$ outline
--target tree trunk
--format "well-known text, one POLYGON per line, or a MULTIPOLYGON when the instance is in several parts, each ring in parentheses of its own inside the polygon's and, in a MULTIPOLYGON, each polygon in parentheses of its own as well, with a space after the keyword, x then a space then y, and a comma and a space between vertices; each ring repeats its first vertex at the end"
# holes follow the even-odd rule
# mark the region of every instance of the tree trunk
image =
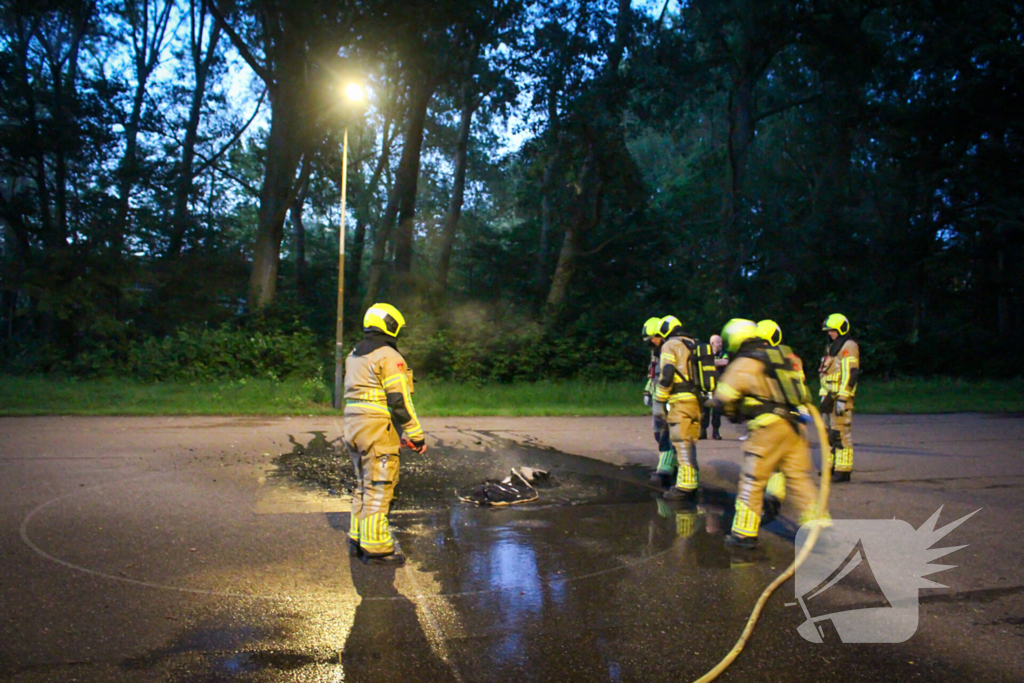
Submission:
POLYGON ((114 224, 110 236, 110 245, 113 252, 120 253, 123 247, 125 234, 127 230, 130 195, 134 186, 137 173, 137 150, 138 134, 145 91, 145 84, 140 73, 133 97, 132 109, 128 120, 125 124, 125 153, 119 170, 118 195, 114 224))
POLYGON ((208 76, 216 54, 216 49, 221 33, 220 24, 211 21, 210 34, 205 53, 203 54, 202 36, 206 25, 206 12, 200 8, 197 21, 195 5, 206 6, 198 0, 191 0, 192 31, 193 37, 191 48, 196 81, 192 94, 190 110, 183 142, 173 203, 170 239, 167 255, 172 258, 177 257, 181 252, 190 220, 189 205, 194 186, 194 163, 198 132, 208 76))
POLYGON ((553 321, 564 304, 582 252, 587 234, 599 223, 603 194, 603 185, 598 172, 595 145, 589 142, 587 156, 580 175, 579 188, 572 217, 566 228, 565 235, 546 301, 545 319, 549 323, 553 321))
POLYGON ((357 291, 361 275, 367 227, 371 220, 371 204, 374 189, 378 186, 385 169, 387 168, 394 139, 394 135, 391 131, 393 122, 391 104, 386 108, 387 112, 383 129, 381 153, 369 183, 358 193, 355 204, 357 221, 353 241, 352 256, 347 267, 350 273, 351 284, 346 283, 346 287, 353 293, 357 291))
POLYGON ((384 267, 386 245, 397 222, 398 228, 394 246, 395 250, 395 272, 407 273, 411 264, 412 231, 421 151, 426 113, 435 88, 434 82, 421 78, 415 82, 410 100, 408 126, 394 183, 384 215, 381 219, 374 237, 373 258, 364 301, 365 307, 372 305, 378 296, 384 267))
POLYGON ((270 133, 267 142, 266 165, 260 197, 257 230, 253 251, 253 264, 249 287, 249 308, 255 312, 263 310, 275 301, 284 220, 296 192, 296 172, 303 149, 302 118, 300 108, 302 100, 301 74, 290 70, 283 73, 272 95, 272 117, 270 133))
POLYGON ((452 251, 464 201, 468 149, 472 120, 478 101, 468 93, 468 86, 463 86, 463 105, 455 152, 453 188, 442 231, 437 273, 437 291, 442 298, 446 292, 452 251))
POLYGON ((132 24, 132 42, 135 50, 132 55, 135 68, 136 82, 132 100, 132 108, 125 126, 125 153, 119 169, 118 192, 114 224, 110 239, 111 250, 117 253, 121 252, 127 231, 130 200, 138 175, 138 137, 148 80, 157 65, 162 51, 168 21, 175 2, 167 0, 158 13, 154 4, 154 15, 151 20, 149 2, 142 4, 141 10, 137 15, 130 12, 135 6, 129 2, 126 10, 127 18, 132 24))
POLYGON ((545 166, 542 181, 541 222, 538 250, 535 266, 535 284, 538 293, 542 291, 547 272, 547 266, 549 246, 549 239, 552 232, 552 211, 553 195, 555 191, 555 174, 560 158, 558 139, 559 135, 558 96, 562 83, 561 75, 559 74, 557 88, 553 78, 549 84, 547 96, 548 122, 548 132, 552 139, 550 146, 550 156, 545 166))
POLYGON ((405 139, 402 158, 397 172, 402 191, 399 200, 397 227, 395 238, 395 272, 401 274, 408 274, 411 269, 413 242, 413 232, 421 153, 427 109, 434 90, 434 85, 421 84, 416 88, 420 91, 411 104, 409 128, 405 139))
POLYGON ((750 147, 755 137, 755 118, 754 87, 757 79, 747 72, 738 76, 729 94, 728 113, 728 135, 729 187, 727 213, 719 245, 723 274, 722 289, 731 293, 733 284, 744 258, 739 233, 746 171, 750 147))
POLYGON ((619 113, 625 101, 625 92, 618 71, 631 28, 632 13, 630 0, 618 0, 615 39, 609 50, 609 58, 602 78, 605 82, 600 105, 605 114, 595 122, 595 127, 585 132, 586 157, 580 172, 572 218, 567 226, 562 246, 545 305, 545 324, 551 325, 564 305, 588 234, 599 224, 603 203, 603 183, 597 147, 601 145, 616 148, 625 146, 619 123, 619 113))
MULTIPOLYGON (((306 192, 308 186, 305 181, 292 203, 289 214, 292 223, 294 238, 295 276, 295 284, 299 301, 305 301, 306 293, 307 268, 306 255, 306 233, 303 220, 303 214, 306 192)), ((304 176, 306 176, 307 161, 304 165, 304 176)))

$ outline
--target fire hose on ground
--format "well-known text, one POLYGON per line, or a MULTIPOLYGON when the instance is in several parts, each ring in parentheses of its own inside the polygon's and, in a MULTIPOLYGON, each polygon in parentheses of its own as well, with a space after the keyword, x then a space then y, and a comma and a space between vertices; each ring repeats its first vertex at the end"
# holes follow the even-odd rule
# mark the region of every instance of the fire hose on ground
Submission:
MULTIPOLYGON (((753 631, 764 605, 775 590, 793 576, 812 551, 821 531, 822 524, 815 523, 792 563, 763 591, 755 605, 739 638, 733 648, 717 665, 695 681, 695 683, 706 683, 714 680, 729 667, 742 651, 753 631)), ((821 483, 817 508, 819 519, 826 519, 831 473, 831 458, 827 449, 828 441, 825 426, 821 415, 814 405, 806 404, 816 426, 822 457, 821 483)))

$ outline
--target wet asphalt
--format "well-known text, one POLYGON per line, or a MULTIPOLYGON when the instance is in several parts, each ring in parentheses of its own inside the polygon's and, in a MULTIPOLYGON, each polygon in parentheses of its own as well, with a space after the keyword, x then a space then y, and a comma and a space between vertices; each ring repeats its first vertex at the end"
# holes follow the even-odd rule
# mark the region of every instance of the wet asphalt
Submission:
MULTIPOLYGON (((365 565, 348 554, 345 537, 352 472, 340 449, 340 420, 216 418, 15 418, 0 420, 0 681, 601 681, 696 680, 731 649, 761 591, 794 559, 795 513, 789 509, 763 529, 757 551, 730 550, 722 543, 730 524, 742 446, 729 426, 724 441, 700 442, 702 497, 696 507, 666 503, 647 479, 654 456, 646 421, 630 418, 427 420, 430 449, 424 456, 405 451, 392 520, 408 564, 398 569, 365 565), (546 469, 553 476, 534 503, 487 509, 458 501, 459 492, 523 466, 546 469)), ((950 588, 921 590, 917 630, 906 642, 851 644, 824 630, 825 644, 808 643, 796 631, 805 618, 790 581, 773 594, 745 650, 719 681, 1018 681, 1024 679, 1024 577, 1021 552, 1024 418, 973 415, 931 417, 857 416, 858 470, 852 483, 836 489, 831 505, 836 518, 904 519, 917 528, 942 505, 941 525, 982 509, 938 545, 968 545, 938 561, 953 567, 930 577, 950 588)), ((880 597, 871 577, 853 573, 815 606, 821 612, 877 605, 880 597)))

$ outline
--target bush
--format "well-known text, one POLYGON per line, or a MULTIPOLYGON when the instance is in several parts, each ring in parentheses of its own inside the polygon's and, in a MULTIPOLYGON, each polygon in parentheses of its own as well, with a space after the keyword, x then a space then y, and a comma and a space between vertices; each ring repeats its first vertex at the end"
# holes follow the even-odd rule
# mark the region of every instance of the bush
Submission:
POLYGON ((132 376, 147 380, 207 381, 217 379, 260 378, 271 379, 282 379, 287 377, 318 378, 323 375, 325 346, 308 331, 296 331, 285 333, 269 331, 235 330, 223 327, 217 329, 187 328, 179 329, 175 335, 158 339, 151 338, 133 346, 128 352, 127 369, 132 376))
POLYGON ((399 342, 399 347, 419 376, 470 384, 497 383, 577 378, 590 380, 622 379, 643 371, 643 366, 637 366, 630 349, 614 340, 589 339, 583 336, 546 333, 536 324, 516 327, 483 326, 448 327, 418 334, 415 326, 399 342))

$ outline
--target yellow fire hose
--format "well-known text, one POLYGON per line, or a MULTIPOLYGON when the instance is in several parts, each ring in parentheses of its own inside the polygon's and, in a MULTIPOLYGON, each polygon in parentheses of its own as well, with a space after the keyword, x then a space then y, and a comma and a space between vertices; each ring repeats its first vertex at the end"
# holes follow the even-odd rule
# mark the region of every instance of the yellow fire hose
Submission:
MULTIPOLYGON (((763 607, 775 589, 789 579, 802 564, 813 549, 821 530, 821 524, 814 524, 804 544, 792 563, 763 591, 753 609, 742 633, 731 651, 712 669, 694 682, 697 683, 706 683, 714 680, 729 667, 742 651, 755 626, 763 607)), ((828 438, 822 417, 815 406, 807 404, 817 429, 822 456, 821 487, 819 492, 818 509, 819 519, 826 515, 831 473, 831 461, 830 454, 827 450, 828 438)))

